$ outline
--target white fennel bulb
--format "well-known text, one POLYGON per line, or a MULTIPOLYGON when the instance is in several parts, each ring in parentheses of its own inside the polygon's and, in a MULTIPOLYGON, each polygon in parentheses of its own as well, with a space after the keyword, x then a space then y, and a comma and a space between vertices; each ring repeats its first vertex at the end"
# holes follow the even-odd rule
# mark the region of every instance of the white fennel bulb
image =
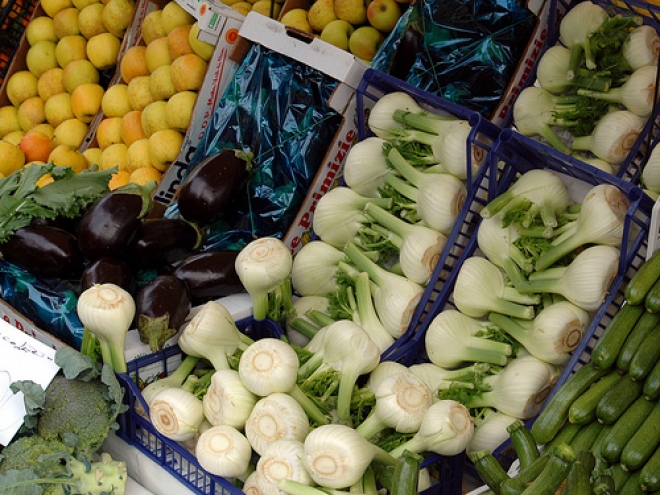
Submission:
POLYGON ((391 375, 402 373, 408 371, 408 367, 396 361, 381 361, 372 371, 369 375, 365 386, 374 393, 376 389, 381 382, 391 375))
POLYGON ((192 393, 182 388, 166 388, 156 394, 149 407, 150 420, 156 430, 169 439, 177 441, 185 441, 191 439, 197 432, 205 416, 202 401, 192 393))
POLYGON ((384 139, 374 136, 370 136, 352 145, 346 157, 343 173, 343 178, 347 186, 362 196, 375 198, 380 196, 379 190, 385 185, 385 177, 390 173, 391 169, 384 155, 383 146, 386 142, 384 139))
POLYGON ((657 66, 660 52, 660 37, 654 27, 648 24, 644 24, 637 27, 631 31, 622 48, 622 54, 632 69, 634 70, 647 65, 657 66))
POLYGON ((211 428, 202 433, 199 437, 195 452, 196 457, 202 468, 211 474, 228 478, 234 478, 247 473, 252 454, 252 450, 249 443, 243 434, 235 428, 227 425, 219 425, 211 428))
POLYGON ((338 262, 347 260, 346 255, 339 249, 328 243, 321 240, 312 240, 301 248, 293 259, 291 274, 291 280, 294 290, 302 296, 325 296, 334 292, 338 288, 336 276, 338 262))
POLYGON ((257 462, 256 471, 258 474, 258 485, 263 493, 272 493, 277 494, 281 492, 277 486, 280 481, 286 480, 290 480, 307 485, 312 485, 313 481, 303 464, 304 450, 304 445, 300 440, 280 439, 270 444, 266 449, 257 462))
POLYGON ((543 53, 538 62, 537 69, 537 79, 540 86, 544 89, 555 94, 564 94, 571 86, 571 82, 566 79, 566 74, 569 68, 570 62, 570 50, 562 45, 556 45, 550 47, 543 53))
POLYGON ((595 69, 596 65, 589 41, 589 36, 600 27, 602 23, 609 18, 608 14, 603 8, 589 0, 584 0, 576 5, 568 11, 561 21, 559 27, 559 38, 563 45, 571 50, 571 64, 566 77, 571 80, 574 76, 582 55, 584 55, 586 67, 591 70, 595 69))
POLYGON ((266 338, 255 341, 242 354, 239 361, 238 372, 241 380, 247 389, 256 395, 263 397, 275 392, 281 392, 288 393, 294 388, 299 364, 297 354, 290 345, 281 340, 273 338, 266 338))
POLYGON ((292 326, 292 322, 294 318, 301 319, 308 323, 313 324, 313 321, 308 317, 308 312, 313 311, 318 311, 325 314, 328 310, 329 304, 328 298, 324 296, 302 296, 294 300, 293 307, 293 312, 292 316, 288 317, 286 321, 286 335, 289 341, 292 345, 296 345, 303 347, 307 345, 313 335, 304 334, 292 326))
POLYGON ((470 145, 470 151, 469 162, 467 154, 469 134, 472 132, 472 128, 467 120, 457 120, 454 125, 447 127, 446 132, 442 133, 432 146, 434 156, 438 158, 443 169, 448 173, 461 180, 466 180, 468 177, 468 163, 470 167, 469 171, 472 180, 474 180, 485 157, 485 151, 481 148, 473 144, 470 145))
POLYGON ((258 474, 256 470, 255 470, 246 478, 244 482, 242 487, 242 491, 247 495, 264 495, 259 487, 258 480, 258 474))
POLYGON ((518 419, 505 413, 490 408, 480 420, 475 420, 475 428, 473 437, 467 448, 468 453, 487 450, 492 452, 510 438, 507 428, 518 419))
POLYGON ((642 171, 642 175, 641 175, 643 186, 657 193, 660 193, 660 147, 654 146, 649 155, 642 171))
POLYGON ((369 129, 378 137, 385 139, 392 137, 391 132, 392 129, 401 129, 405 126, 394 120, 394 111, 401 110, 406 112, 421 113, 425 112, 414 99, 407 93, 400 91, 396 91, 384 95, 378 99, 369 112, 368 125, 369 129))
POLYGON ((511 282, 514 286, 525 279, 525 273, 532 271, 533 267, 531 260, 527 259, 523 253, 516 247, 514 243, 520 236, 515 226, 511 224, 506 227, 503 226, 503 222, 500 216, 496 215, 489 218, 483 218, 480 223, 477 232, 477 244, 488 260, 503 270, 511 282))
POLYGON ((479 362, 452 369, 449 369, 439 366, 432 362, 424 362, 410 366, 409 371, 422 380, 427 386, 431 390, 434 401, 439 399, 438 395, 439 391, 449 388, 455 381, 469 383, 476 375, 487 372, 490 368, 489 363, 479 362))
POLYGON ((259 398, 245 387, 237 371, 229 369, 216 371, 212 376, 210 385, 202 399, 205 416, 213 426, 224 424, 229 425, 238 429, 242 429, 253 408, 259 398))

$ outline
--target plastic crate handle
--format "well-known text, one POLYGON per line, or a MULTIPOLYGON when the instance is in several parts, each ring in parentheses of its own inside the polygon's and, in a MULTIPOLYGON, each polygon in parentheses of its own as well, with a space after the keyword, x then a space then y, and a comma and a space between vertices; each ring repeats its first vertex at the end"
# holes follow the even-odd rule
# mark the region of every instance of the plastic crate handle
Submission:
POLYGON ((648 238, 648 244, 646 254, 646 260, 648 260, 651 256, 660 246, 660 234, 659 230, 660 224, 660 198, 658 198, 653 205, 648 238))

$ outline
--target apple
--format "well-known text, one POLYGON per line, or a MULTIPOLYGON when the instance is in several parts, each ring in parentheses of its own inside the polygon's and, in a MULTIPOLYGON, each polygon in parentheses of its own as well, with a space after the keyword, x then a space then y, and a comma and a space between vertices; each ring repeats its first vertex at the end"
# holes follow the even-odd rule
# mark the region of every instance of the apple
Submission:
POLYGON ((127 170, 127 164, 126 157, 128 146, 123 143, 115 143, 102 150, 99 166, 101 170, 106 170, 114 167, 118 167, 118 170, 127 170))
POLYGON ((278 18, 281 8, 281 4, 270 0, 258 0, 252 4, 252 8, 251 10, 259 13, 267 17, 270 17, 276 19, 278 18))
POLYGON ((48 69, 58 66, 56 55, 56 43, 51 41, 39 41, 29 48, 26 55, 26 63, 28 70, 38 78, 48 69))
POLYGON ((181 56, 172 62, 171 67, 171 77, 177 91, 196 90, 200 89, 204 81, 208 64, 204 59, 193 53, 189 53, 181 56))
POLYGON ((155 100, 150 90, 150 76, 139 76, 132 79, 128 84, 128 95, 129 101, 133 110, 142 110, 150 103, 155 100))
POLYGON ((66 120, 75 118, 71 104, 71 95, 66 92, 62 92, 49 98, 45 103, 45 114, 47 122, 54 128, 66 120))
POLYGON ((135 141, 147 137, 142 127, 141 118, 142 111, 138 110, 132 110, 123 116, 120 129, 122 141, 129 146, 135 141))
POLYGON ((48 162, 52 162, 57 166, 69 166, 75 173, 79 173, 86 169, 87 169, 87 161, 83 154, 75 147, 64 144, 60 144, 53 149, 48 158, 48 162))
POLYGON ((46 121, 45 112, 45 103, 40 97, 34 96, 23 101, 18 108, 18 113, 17 115, 19 124, 22 130, 27 132, 36 125, 46 121))
POLYGON ((87 58, 87 39, 80 35, 69 35, 61 38, 56 45, 56 57, 59 67, 64 67, 71 61, 78 59, 82 59, 87 58))
POLYGON ((127 171, 132 172, 139 168, 150 167, 149 146, 149 139, 144 138, 133 142, 128 148, 126 156, 127 171))
POLYGON ((38 79, 34 74, 27 70, 22 70, 14 73, 7 79, 6 88, 6 94, 10 102, 17 107, 25 100, 31 97, 38 96, 38 79))
POLYGON ((101 4, 102 5, 99 0, 72 0, 73 6, 77 8, 80 12, 81 11, 85 8, 91 5, 97 4, 101 4))
POLYGON ((104 149, 113 144, 122 142, 120 129, 121 127, 121 117, 108 117, 99 122, 96 132, 96 140, 99 148, 104 149))
POLYGON ((121 39, 108 32, 104 32, 96 35, 89 39, 87 46, 87 57, 96 68, 101 71, 112 68, 117 64, 117 60, 121 45, 121 39))
POLYGON ((129 182, 144 186, 152 182, 159 183, 162 178, 163 173, 152 167, 143 167, 135 170, 129 176, 129 182))
POLYGON ((195 18, 181 7, 176 1, 169 1, 162 9, 160 22, 165 34, 168 35, 175 27, 185 25, 191 25, 195 22, 195 18))
POLYGON ((47 161, 50 154, 54 148, 54 144, 51 138, 42 132, 32 130, 27 132, 20 142, 19 147, 24 154, 27 162, 39 161, 43 162, 47 161))
POLYGON ((124 82, 129 83, 135 78, 141 76, 148 76, 150 73, 146 58, 146 46, 142 45, 134 45, 127 49, 120 62, 120 73, 124 82))
POLYGON ((161 37, 166 37, 167 34, 164 29, 161 21, 162 13, 162 9, 156 9, 147 14, 142 22, 141 27, 142 36, 147 46, 155 39, 161 37))
POLYGON ((38 80, 37 85, 38 94, 45 102, 52 96, 66 91, 63 82, 63 69, 60 67, 55 67, 44 72, 38 80))
POLYGON ((337 19, 328 23, 320 34, 321 39, 343 50, 348 50, 349 39, 355 30, 354 26, 347 21, 341 19, 337 19))
POLYGON ((366 7, 364 0, 335 0, 334 7, 335 15, 340 19, 346 20, 355 26, 359 26, 367 22, 366 7))
POLYGON ((183 91, 177 93, 167 100, 166 107, 166 119, 169 127, 179 131, 184 132, 188 129, 191 121, 197 97, 197 93, 193 91, 183 91))
POLYGON ((88 165, 88 168, 94 165, 99 165, 102 151, 99 147, 89 147, 82 151, 83 156, 85 157, 88 165))
POLYGON ((338 19, 334 10, 334 0, 315 0, 311 7, 309 8, 308 17, 309 24, 315 32, 320 33, 329 22, 338 19))
POLYGON ((64 121, 54 128, 53 140, 56 145, 64 144, 77 149, 83 144, 88 132, 88 125, 84 123, 76 118, 72 118, 64 121))
POLYGON ((177 93, 177 89, 175 86, 171 76, 171 65, 164 65, 157 68, 151 75, 149 79, 149 88, 154 100, 167 100, 177 93))
POLYGON ((154 133, 160 130, 168 129, 169 127, 167 123, 166 112, 166 108, 167 102, 160 100, 151 103, 143 109, 141 117, 142 127, 147 138, 148 138, 154 133))
POLYGON ((102 110, 106 117, 122 117, 132 109, 128 95, 128 85, 124 83, 118 83, 108 87, 103 96, 102 101, 102 110))
POLYGON ((80 10, 78 19, 80 34, 88 40, 97 35, 108 31, 103 24, 102 15, 105 6, 101 3, 93 3, 80 10))
POLYGON ((397 0, 371 0, 367 8, 367 19, 370 25, 384 33, 388 33, 393 30, 402 14, 402 10, 397 0))
POLYGON ((56 36, 60 39, 66 36, 81 34, 80 33, 78 21, 79 11, 76 7, 68 7, 57 12, 53 18, 53 26, 56 36))
POLYGON ((109 0, 105 5, 102 14, 102 20, 106 30, 119 38, 123 38, 124 34, 132 19, 135 3, 133 0, 109 0))
POLYGON ((70 62, 63 68, 62 81, 67 92, 72 93, 78 85, 85 83, 99 83, 100 77, 98 69, 87 59, 78 59, 70 62))
POLYGON ((52 18, 45 15, 34 17, 31 21, 30 21, 25 30, 25 35, 29 45, 32 46, 39 41, 48 41, 57 42, 58 38, 55 34, 54 27, 54 23, 52 18))
POLYGON ((283 14, 280 19, 280 22, 285 25, 309 33, 313 32, 312 28, 308 20, 308 10, 301 8, 292 8, 283 14))
POLYGON ((172 58, 170 54, 168 43, 168 37, 165 36, 159 37, 151 41, 146 47, 145 55, 147 67, 150 73, 152 73, 159 67, 166 65, 170 65, 172 61, 172 58))
POLYGON ((165 172, 177 157, 183 144, 183 134, 173 129, 165 129, 154 132, 149 138, 149 154, 151 166, 161 172, 165 172))
POLYGON ((54 127, 48 123, 46 122, 44 123, 38 124, 31 129, 30 132, 37 131, 42 133, 46 135, 51 139, 53 138, 54 134, 54 127))
POLYGON ((101 104, 104 93, 104 89, 101 85, 94 83, 85 83, 76 87, 71 94, 71 107, 76 118, 85 123, 88 124, 92 121, 101 108, 101 104))
POLYGON ((380 46, 384 41, 384 35, 377 29, 372 26, 369 25, 358 27, 349 38, 349 51, 357 57, 367 62, 371 61, 380 46))
POLYGON ((236 11, 245 16, 250 12, 252 8, 252 4, 246 1, 242 1, 231 4, 230 7, 231 8, 236 11))
POLYGON ((74 7, 71 0, 42 0, 40 3, 41 6, 46 15, 52 18, 60 11, 66 8, 74 7))
POLYGON ((112 174, 110 179, 108 183, 108 187, 111 191, 123 186, 129 184, 130 173, 127 171, 118 171, 112 174))
POLYGON ((174 27, 167 35, 169 55, 172 61, 183 55, 191 53, 195 53, 189 41, 189 35, 192 25, 193 24, 187 24, 174 27))
POLYGON ((197 20, 192 26, 189 35, 189 42, 195 53, 208 62, 211 58, 215 49, 214 45, 204 41, 199 40, 198 36, 199 36, 200 29, 197 20))
POLYGON ((22 168, 26 160, 23 151, 17 146, 2 140, 0 140, 0 173, 7 176, 22 168))
POLYGON ((18 108, 12 105, 7 105, 0 107, 0 139, 4 138, 8 133, 21 130, 20 125, 18 121, 18 108))
POLYGON ((20 141, 25 137, 26 133, 27 132, 20 130, 16 130, 18 131, 13 131, 7 134, 3 139, 3 140, 12 144, 18 146, 20 145, 20 141))

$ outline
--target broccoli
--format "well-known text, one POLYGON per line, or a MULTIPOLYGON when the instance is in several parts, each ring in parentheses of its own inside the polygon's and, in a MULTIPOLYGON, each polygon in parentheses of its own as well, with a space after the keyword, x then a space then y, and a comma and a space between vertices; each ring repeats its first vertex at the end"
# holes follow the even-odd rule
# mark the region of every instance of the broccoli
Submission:
POLYGON ((71 494, 98 495, 123 495, 125 488, 127 475, 125 462, 113 460, 109 454, 101 454, 99 460, 90 463, 84 455, 79 459, 71 455, 71 449, 61 442, 44 438, 37 435, 18 437, 3 450, 4 457, 0 462, 0 494, 42 495, 67 495, 71 494))

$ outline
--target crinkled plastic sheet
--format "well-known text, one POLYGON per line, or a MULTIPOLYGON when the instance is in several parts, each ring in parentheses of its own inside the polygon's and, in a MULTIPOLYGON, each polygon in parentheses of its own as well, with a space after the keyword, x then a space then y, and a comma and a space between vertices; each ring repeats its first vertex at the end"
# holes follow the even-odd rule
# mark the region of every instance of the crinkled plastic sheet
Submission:
POLYGON ((20 313, 32 321, 40 328, 46 330, 61 341, 76 349, 80 349, 84 328, 76 312, 77 298, 73 286, 65 281, 53 278, 37 278, 26 270, 14 264, 0 260, 0 297, 20 313))
POLYGON ((371 62, 372 67, 392 75, 409 83, 489 118, 502 97, 532 34, 537 21, 535 14, 514 0, 423 0, 415 3, 404 13, 371 62))
MULTIPOLYGON (((209 125, 188 167, 188 172, 204 159, 226 148, 247 150, 255 155, 254 166, 247 188, 236 200, 229 215, 212 225, 207 233, 201 250, 226 249, 239 250, 256 237, 271 236, 282 238, 293 221, 335 135, 343 117, 326 104, 338 82, 315 69, 258 45, 253 45, 238 69, 234 79, 219 102, 209 125)), ((164 215, 170 217, 178 215, 175 199, 164 215)))

